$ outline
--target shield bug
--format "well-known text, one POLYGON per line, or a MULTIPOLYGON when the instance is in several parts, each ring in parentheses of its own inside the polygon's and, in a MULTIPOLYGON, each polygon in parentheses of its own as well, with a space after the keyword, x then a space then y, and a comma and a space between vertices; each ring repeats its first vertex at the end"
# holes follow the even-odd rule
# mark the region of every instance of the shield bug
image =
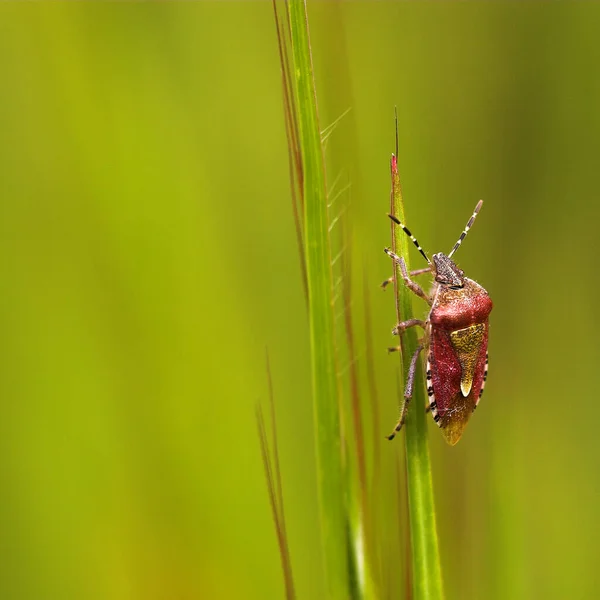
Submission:
POLYGON ((428 408, 448 443, 453 445, 458 442, 471 414, 476 408, 483 393, 488 371, 488 339, 489 317, 493 304, 486 290, 476 282, 468 278, 452 259, 474 222, 484 201, 479 201, 463 232, 448 255, 441 253, 434 254, 432 262, 411 233, 394 215, 388 215, 411 239, 428 264, 427 268, 408 273, 404 259, 386 248, 385 252, 399 265, 405 285, 430 305, 430 310, 426 321, 413 319, 399 323, 393 330, 393 334, 400 335, 408 328, 418 326, 424 328, 425 334, 412 358, 407 376, 404 407, 394 431, 387 439, 393 439, 404 423, 413 388, 417 361, 421 350, 427 349, 426 379, 428 398, 428 408), (422 273, 431 273, 435 279, 429 296, 411 277, 422 273))

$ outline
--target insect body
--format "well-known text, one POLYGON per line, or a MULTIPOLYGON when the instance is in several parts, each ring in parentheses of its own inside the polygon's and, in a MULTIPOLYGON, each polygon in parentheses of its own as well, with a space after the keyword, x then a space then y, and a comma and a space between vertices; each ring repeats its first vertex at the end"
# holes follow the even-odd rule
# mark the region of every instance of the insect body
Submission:
POLYGON ((425 330, 425 336, 412 358, 407 378, 404 408, 394 431, 387 439, 393 439, 404 423, 413 388, 417 359, 423 348, 428 348, 426 375, 427 390, 429 403, 428 408, 448 443, 453 445, 458 442, 471 414, 475 410, 482 395, 487 377, 488 359, 487 349, 488 339, 489 315, 492 309, 492 302, 485 289, 467 277, 451 258, 459 247, 474 221, 482 205, 480 200, 459 239, 449 254, 438 253, 433 255, 432 263, 408 229, 393 216, 389 215, 410 237, 430 266, 409 275, 404 260, 386 248, 385 252, 400 266, 404 282, 411 290, 429 303, 431 308, 426 321, 414 319, 399 323, 392 332, 399 335, 409 327, 420 326, 425 330), (430 295, 425 294, 421 287, 410 279, 410 275, 415 275, 430 271, 435 277, 430 295))

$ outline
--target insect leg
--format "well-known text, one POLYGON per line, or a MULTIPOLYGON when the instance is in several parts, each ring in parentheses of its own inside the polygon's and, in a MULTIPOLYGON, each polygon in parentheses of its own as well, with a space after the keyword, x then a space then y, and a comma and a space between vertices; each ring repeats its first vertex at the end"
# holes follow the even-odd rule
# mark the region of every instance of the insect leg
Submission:
POLYGON ((396 325, 392 331, 392 335, 400 335, 402 332, 411 327, 418 326, 424 329, 426 328, 426 322, 418 319, 410 319, 396 325))
MULTIPOLYGON (((428 268, 419 269, 411 271, 410 270, 410 275, 411 277, 431 272, 431 267, 426 267, 428 268)), ((388 285, 392 283, 394 279, 395 278, 391 277, 382 282, 380 286, 381 288, 385 290, 388 285)))
POLYGON ((424 347, 424 343, 421 343, 417 348, 411 359, 411 360, 407 375, 407 380, 404 395, 405 400, 402 409, 400 417, 392 433, 386 438, 389 440, 393 440, 397 432, 399 432, 404 424, 408 410, 410 399, 412 398, 417 361, 420 353, 424 347))
POLYGON ((426 267, 426 268, 419 269, 410 271, 410 276, 415 276, 420 275, 425 273, 429 273, 431 272, 431 268, 430 267, 426 267))
POLYGON ((403 258, 397 255, 392 252, 387 247, 383 250, 387 254, 400 266, 401 273, 406 286, 414 293, 426 301, 430 305, 432 305, 432 301, 430 297, 425 294, 421 287, 410 279, 406 266, 406 264, 403 258))

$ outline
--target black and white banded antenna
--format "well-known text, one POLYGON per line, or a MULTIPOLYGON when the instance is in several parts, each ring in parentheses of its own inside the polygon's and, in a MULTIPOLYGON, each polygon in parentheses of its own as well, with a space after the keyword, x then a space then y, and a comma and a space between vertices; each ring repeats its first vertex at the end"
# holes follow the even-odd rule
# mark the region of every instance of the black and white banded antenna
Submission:
POLYGON ((402 223, 392 214, 388 214, 388 217, 395 223, 402 228, 402 229, 410 238, 421 254, 425 259, 430 266, 432 264, 430 260, 420 245, 418 241, 412 234, 408 228, 402 223))
POLYGON ((477 204, 472 215, 469 220, 464 230, 461 234, 458 240, 451 251, 448 255, 448 258, 451 258, 458 249, 472 226, 480 210, 484 200, 480 200, 477 204))

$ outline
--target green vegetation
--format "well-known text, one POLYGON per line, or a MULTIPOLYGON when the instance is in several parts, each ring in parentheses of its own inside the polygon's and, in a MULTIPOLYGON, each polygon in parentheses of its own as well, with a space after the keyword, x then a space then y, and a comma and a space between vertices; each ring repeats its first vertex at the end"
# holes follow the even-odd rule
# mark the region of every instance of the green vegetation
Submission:
MULTIPOLYGON (((0 519, 2 527, 0 598, 22 600, 280 599, 287 593, 254 412, 262 405, 272 453, 264 354, 268 346, 276 407, 279 467, 286 529, 296 599, 328 598, 318 477, 311 355, 311 332, 290 191, 284 105, 272 5, 260 2, 31 3, 0 3, 0 284, 2 291, 0 366, 0 519)), ((365 598, 409 598, 411 553, 405 443, 421 442, 428 427, 440 560, 447 600, 597 598, 598 462, 600 447, 589 393, 598 360, 595 261, 600 88, 596 82, 600 9, 596 3, 316 2, 308 4, 313 64, 321 132, 340 118, 325 147, 331 220, 339 217, 334 232, 350 250, 335 262, 343 245, 332 239, 333 285, 343 470, 345 547, 353 549, 338 573, 356 573, 365 598), (388 158, 394 146, 392 113, 398 105, 399 161, 409 227, 429 252, 450 250, 478 198, 486 203, 458 255, 459 266, 488 290, 495 304, 490 323, 490 371, 484 398, 457 447, 449 448, 415 396, 407 431, 387 443, 402 392, 398 356, 386 356, 396 318, 393 294, 378 287, 392 272, 382 248, 390 244, 388 158), (559 330, 571 324, 568 355, 557 342, 559 330)), ((422 318, 427 308, 416 298, 413 315, 422 318)), ((434 554, 423 542, 421 557, 434 554)))

